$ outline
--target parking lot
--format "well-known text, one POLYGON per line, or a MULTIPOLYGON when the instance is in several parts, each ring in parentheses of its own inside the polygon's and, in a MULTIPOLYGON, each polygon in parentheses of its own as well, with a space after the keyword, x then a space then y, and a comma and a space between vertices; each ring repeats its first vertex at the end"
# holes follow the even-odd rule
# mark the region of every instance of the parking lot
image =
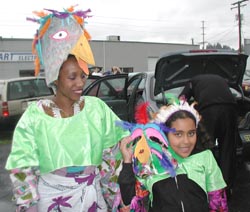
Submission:
MULTIPOLYGON (((8 129, 0 129, 0 186, 1 191, 0 194, 0 212, 15 212, 15 207, 12 201, 11 202, 12 197, 12 193, 10 180, 8 174, 8 172, 4 169, 5 163, 11 147, 11 142, 12 130, 8 129)), ((250 200, 249 202, 250 194, 250 164, 246 165, 246 163, 238 163, 238 169, 236 183, 234 189, 233 195, 229 202, 229 212, 250 212, 250 200)))

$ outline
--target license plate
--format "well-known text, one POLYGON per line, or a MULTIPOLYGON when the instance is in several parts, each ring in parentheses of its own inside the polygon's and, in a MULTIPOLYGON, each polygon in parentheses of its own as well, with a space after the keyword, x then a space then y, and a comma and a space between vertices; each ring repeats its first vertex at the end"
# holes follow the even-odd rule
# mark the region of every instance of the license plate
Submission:
POLYGON ((250 132, 248 131, 246 132, 240 132, 240 136, 243 143, 250 143, 250 132))
POLYGON ((244 140, 247 142, 250 142, 250 134, 245 134, 244 136, 244 140))

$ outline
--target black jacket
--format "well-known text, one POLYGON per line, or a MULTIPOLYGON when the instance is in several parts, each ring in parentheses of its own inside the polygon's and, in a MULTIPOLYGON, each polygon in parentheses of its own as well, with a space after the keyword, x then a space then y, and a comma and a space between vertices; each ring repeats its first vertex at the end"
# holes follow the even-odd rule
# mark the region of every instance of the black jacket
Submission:
POLYGON ((208 74, 204 75, 199 75, 192 78, 187 84, 179 96, 185 95, 188 101, 192 96, 197 103, 198 101, 198 108, 196 109, 201 110, 205 108, 205 107, 217 104, 236 104, 236 101, 226 81, 226 80, 219 76, 217 75, 208 74))
MULTIPOLYGON (((174 178, 169 178, 156 182, 153 186, 153 203, 149 203, 148 210, 150 212, 163 212, 167 211, 172 212, 209 212, 207 196, 200 186, 193 181, 187 178, 187 175, 183 174, 182 175, 178 175, 174 178)), ((125 205, 129 205, 132 199, 135 194, 135 179, 134 174, 132 168, 132 164, 123 164, 123 168, 119 176, 118 181, 121 191, 122 198, 125 205)))

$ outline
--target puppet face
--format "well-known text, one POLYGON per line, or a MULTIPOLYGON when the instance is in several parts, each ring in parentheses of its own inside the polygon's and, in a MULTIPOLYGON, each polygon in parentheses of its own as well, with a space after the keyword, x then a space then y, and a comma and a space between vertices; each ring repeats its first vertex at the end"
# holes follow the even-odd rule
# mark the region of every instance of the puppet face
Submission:
POLYGON ((175 165, 176 167, 177 163, 172 157, 168 149, 168 141, 164 133, 158 125, 153 123, 148 124, 144 125, 137 124, 134 128, 131 133, 131 138, 132 136, 134 142, 133 145, 134 154, 133 155, 133 168, 136 175, 142 178, 146 178, 146 177, 151 175, 168 173, 173 176, 175 165))

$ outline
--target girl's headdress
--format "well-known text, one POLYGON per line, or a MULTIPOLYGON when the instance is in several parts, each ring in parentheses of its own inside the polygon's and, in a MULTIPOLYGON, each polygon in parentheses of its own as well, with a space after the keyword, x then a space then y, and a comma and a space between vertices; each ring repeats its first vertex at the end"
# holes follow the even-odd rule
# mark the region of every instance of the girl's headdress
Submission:
POLYGON ((165 106, 162 106, 157 113, 156 113, 154 118, 155 122, 160 123, 165 123, 175 112, 183 110, 188 112, 192 114, 194 117, 196 121, 196 128, 201 118, 201 117, 196 109, 194 108, 195 104, 196 103, 194 103, 190 105, 189 104, 185 99, 173 99, 172 97, 168 99, 168 96, 166 96, 168 100, 169 103, 170 101, 170 104, 165 106))
POLYGON ((44 66, 46 81, 50 87, 58 77, 60 68, 63 63, 67 58, 70 53, 75 56, 77 60, 79 65, 87 76, 89 73, 88 68, 88 64, 95 64, 93 55, 88 41, 90 38, 90 36, 84 27, 84 19, 91 16, 87 15, 92 11, 89 9, 85 11, 79 10, 74 12, 74 7, 71 7, 61 12, 55 10, 45 9, 45 11, 39 12, 34 12, 40 19, 30 18, 26 18, 28 20, 36 22, 40 24, 40 28, 38 29, 33 41, 32 47, 33 53, 37 56, 35 60, 35 75, 39 74, 41 64, 44 66))

